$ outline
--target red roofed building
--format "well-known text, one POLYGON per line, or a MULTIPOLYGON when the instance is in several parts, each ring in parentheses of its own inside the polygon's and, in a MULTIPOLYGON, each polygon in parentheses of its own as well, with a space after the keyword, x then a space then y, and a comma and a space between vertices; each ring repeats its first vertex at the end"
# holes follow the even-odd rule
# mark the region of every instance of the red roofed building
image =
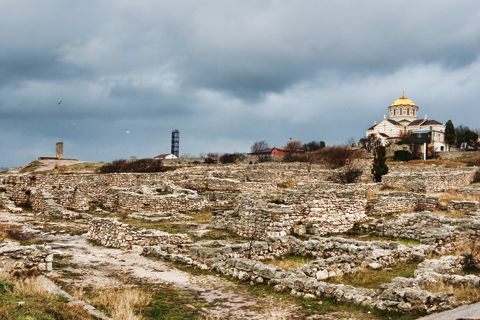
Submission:
MULTIPOLYGON (((282 157, 287 155, 291 152, 284 148, 280 148, 274 147, 275 148, 270 148, 255 152, 251 153, 248 154, 250 155, 254 155, 261 156, 259 155, 268 156, 278 156, 282 157)), ((297 150, 296 153, 302 153, 306 151, 302 149, 301 150, 297 150)))

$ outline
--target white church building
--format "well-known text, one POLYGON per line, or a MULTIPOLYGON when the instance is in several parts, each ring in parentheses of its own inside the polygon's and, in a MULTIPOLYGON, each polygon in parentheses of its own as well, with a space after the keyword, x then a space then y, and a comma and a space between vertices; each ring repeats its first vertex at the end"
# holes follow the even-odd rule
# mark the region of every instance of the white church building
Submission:
POLYGON ((405 97, 403 92, 402 97, 393 102, 388 108, 388 119, 385 114, 383 118, 379 123, 375 122, 373 126, 366 130, 366 135, 367 137, 373 134, 380 138, 383 145, 393 142, 399 141, 402 135, 408 133, 414 134, 418 131, 425 132, 431 130, 432 132, 432 142, 436 151, 445 150, 446 147, 444 134, 445 130, 445 125, 435 120, 428 120, 427 115, 422 119, 418 119, 418 106, 412 101, 405 97))

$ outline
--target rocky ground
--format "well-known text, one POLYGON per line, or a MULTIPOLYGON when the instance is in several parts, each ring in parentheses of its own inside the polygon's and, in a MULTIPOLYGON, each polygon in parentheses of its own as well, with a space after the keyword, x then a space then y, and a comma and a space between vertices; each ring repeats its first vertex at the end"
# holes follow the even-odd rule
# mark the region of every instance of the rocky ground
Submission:
POLYGON ((94 245, 88 242, 85 235, 70 235, 67 231, 80 230, 84 226, 71 222, 50 222, 34 218, 24 214, 20 215, 2 212, 0 223, 12 227, 16 226, 31 238, 46 241, 54 250, 57 259, 66 258, 68 267, 63 267, 60 263, 54 264, 54 270, 49 277, 62 287, 66 291, 75 296, 81 294, 87 288, 103 289, 112 287, 119 288, 138 283, 160 284, 174 287, 193 292, 198 300, 203 300, 208 304, 208 308, 202 308, 200 312, 203 316, 212 319, 220 318, 235 319, 301 319, 296 313, 298 306, 291 302, 270 296, 263 297, 253 296, 245 289, 215 275, 194 275, 176 268, 171 264, 141 256, 139 251, 124 251, 94 245), (46 233, 44 229, 51 230, 46 233))

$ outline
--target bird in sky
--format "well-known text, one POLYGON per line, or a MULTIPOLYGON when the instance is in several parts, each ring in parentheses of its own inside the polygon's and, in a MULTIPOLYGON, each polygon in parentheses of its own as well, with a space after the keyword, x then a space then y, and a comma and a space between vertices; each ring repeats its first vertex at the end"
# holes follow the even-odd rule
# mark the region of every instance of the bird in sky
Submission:
POLYGON ((126 133, 129 134, 130 133, 128 129, 126 129, 126 133))
POLYGON ((58 103, 59 106, 62 102, 62 101, 61 99, 58 103))

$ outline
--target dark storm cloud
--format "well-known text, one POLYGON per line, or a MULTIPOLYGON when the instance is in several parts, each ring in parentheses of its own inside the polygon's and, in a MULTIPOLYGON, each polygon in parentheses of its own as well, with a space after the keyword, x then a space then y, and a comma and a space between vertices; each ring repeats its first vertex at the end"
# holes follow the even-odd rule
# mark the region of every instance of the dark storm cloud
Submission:
POLYGON ((290 137, 304 141, 323 140, 330 144, 341 143, 350 137, 360 138, 374 121, 379 121, 392 101, 400 97, 403 90, 420 108, 419 112, 442 122, 452 118, 454 123, 478 127, 473 119, 479 119, 478 90, 480 83, 480 4, 476 1, 447 2, 429 1, 370 1, 366 3, 355 1, 167 1, 147 0, 136 2, 119 0, 70 2, 60 1, 0 1, 0 166, 21 165, 39 156, 51 154, 55 142, 64 141, 70 157, 106 161, 132 155, 146 157, 168 152, 171 129, 178 128, 181 132, 181 153, 247 151, 253 141, 265 139, 272 145, 282 146, 290 137))

